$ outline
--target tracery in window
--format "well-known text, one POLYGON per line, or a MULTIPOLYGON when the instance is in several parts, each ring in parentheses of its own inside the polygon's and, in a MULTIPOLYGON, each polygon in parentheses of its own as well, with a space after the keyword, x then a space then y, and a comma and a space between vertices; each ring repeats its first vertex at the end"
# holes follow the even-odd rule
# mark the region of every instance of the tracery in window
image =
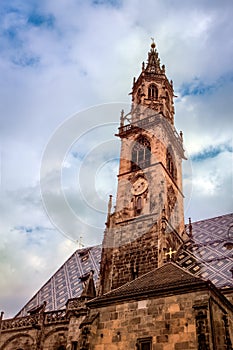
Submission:
POLYGON ((145 136, 140 136, 137 140, 133 148, 132 153, 132 164, 131 169, 132 171, 137 170, 141 168, 142 169, 149 166, 150 165, 151 157, 151 150, 150 143, 145 136))
POLYGON ((153 84, 151 84, 148 88, 148 99, 158 99, 158 91, 157 87, 153 84))

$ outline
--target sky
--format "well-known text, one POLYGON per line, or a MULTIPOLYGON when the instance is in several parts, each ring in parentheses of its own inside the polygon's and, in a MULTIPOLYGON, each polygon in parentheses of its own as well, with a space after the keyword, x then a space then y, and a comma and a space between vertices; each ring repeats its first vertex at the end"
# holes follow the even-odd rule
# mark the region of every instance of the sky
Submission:
POLYGON ((185 219, 196 221, 232 212, 233 206, 232 118, 233 102, 233 24, 232 20, 233 4, 231 0, 208 0, 186 1, 162 0, 43 0, 39 1, 33 0, 0 0, 0 49, 1 189, 0 204, 1 210, 0 233, 0 309, 5 311, 5 318, 16 314, 31 297, 77 248, 102 243, 103 233, 109 193, 115 197, 120 144, 114 135, 117 131, 121 109, 129 110, 133 76, 139 76, 142 62, 146 60, 153 36, 161 61, 165 65, 168 78, 173 80, 175 93, 175 123, 178 131, 183 130, 187 160, 184 164, 185 219))

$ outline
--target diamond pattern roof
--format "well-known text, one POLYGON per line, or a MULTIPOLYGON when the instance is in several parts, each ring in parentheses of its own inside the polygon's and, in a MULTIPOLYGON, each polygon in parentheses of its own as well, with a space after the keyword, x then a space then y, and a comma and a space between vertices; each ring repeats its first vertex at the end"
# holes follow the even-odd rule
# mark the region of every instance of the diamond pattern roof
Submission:
POLYGON ((192 223, 192 237, 189 241, 185 243, 176 256, 176 262, 181 266, 186 269, 194 275, 211 281, 217 288, 226 288, 233 287, 233 281, 231 269, 233 268, 233 232, 230 228, 233 223, 233 213, 213 218, 192 223), (228 240, 229 236, 232 243, 232 249, 227 249, 224 245, 228 240))
MULTIPOLYGON (((233 267, 233 247, 230 251, 225 246, 230 225, 233 224, 233 213, 213 218, 192 223, 192 237, 189 241, 185 243, 177 253, 175 259, 177 264, 197 277, 209 280, 215 285, 220 288, 233 288, 233 280, 231 270, 233 267)), ((82 287, 81 277, 90 272, 91 269, 94 270, 94 281, 97 282, 99 271, 99 263, 101 259, 101 245, 77 250, 59 269, 32 298, 20 311, 16 316, 24 316, 30 310, 46 301, 47 302, 46 311, 56 310, 64 308, 66 303, 69 298, 75 298, 81 295, 82 287)), ((233 233, 231 230, 231 239, 233 242, 233 233)))

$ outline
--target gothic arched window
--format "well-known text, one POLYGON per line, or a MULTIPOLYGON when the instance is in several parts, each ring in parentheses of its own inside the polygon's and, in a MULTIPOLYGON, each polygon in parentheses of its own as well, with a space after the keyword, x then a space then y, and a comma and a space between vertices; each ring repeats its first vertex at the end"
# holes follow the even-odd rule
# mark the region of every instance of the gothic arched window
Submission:
POLYGON ((166 167, 169 173, 174 180, 178 179, 177 178, 177 173, 173 158, 171 152, 171 150, 169 149, 167 150, 166 161, 166 167))
POLYGON ((139 197, 137 197, 136 202, 136 213, 139 214, 141 213, 142 209, 142 199, 139 195, 139 197))
POLYGON ((145 136, 141 136, 137 139, 132 151, 132 162, 131 169, 132 171, 137 170, 141 168, 142 169, 150 165, 151 155, 151 150, 150 143, 145 136))
POLYGON ((148 98, 151 99, 157 99, 158 97, 158 91, 157 87, 153 84, 151 84, 148 89, 148 98))

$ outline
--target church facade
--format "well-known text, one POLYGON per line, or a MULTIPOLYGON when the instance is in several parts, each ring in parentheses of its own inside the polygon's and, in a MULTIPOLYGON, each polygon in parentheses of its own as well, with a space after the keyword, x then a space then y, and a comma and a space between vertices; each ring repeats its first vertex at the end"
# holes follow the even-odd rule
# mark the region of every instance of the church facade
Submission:
POLYGON ((182 161, 185 157, 183 146, 183 134, 177 132, 174 125, 173 83, 167 79, 164 65, 160 66, 160 60, 154 43, 152 43, 147 62, 142 64, 141 74, 133 81, 131 111, 126 114, 122 111, 117 137, 121 139, 121 148, 116 205, 112 212, 112 198, 109 199, 108 214, 102 247, 92 247, 79 250, 57 272, 13 319, 0 319, 0 350, 69 350, 123 350, 127 349, 148 350, 233 350, 233 264, 232 253, 233 245, 229 233, 233 227, 233 214, 185 225, 184 218, 182 183, 182 161), (77 276, 77 265, 89 266, 89 271, 79 271, 77 276), (72 288, 75 275, 79 280, 79 290, 72 288), (69 271, 70 275, 63 278, 65 272, 69 271), (100 268, 96 262, 99 258, 100 268))

